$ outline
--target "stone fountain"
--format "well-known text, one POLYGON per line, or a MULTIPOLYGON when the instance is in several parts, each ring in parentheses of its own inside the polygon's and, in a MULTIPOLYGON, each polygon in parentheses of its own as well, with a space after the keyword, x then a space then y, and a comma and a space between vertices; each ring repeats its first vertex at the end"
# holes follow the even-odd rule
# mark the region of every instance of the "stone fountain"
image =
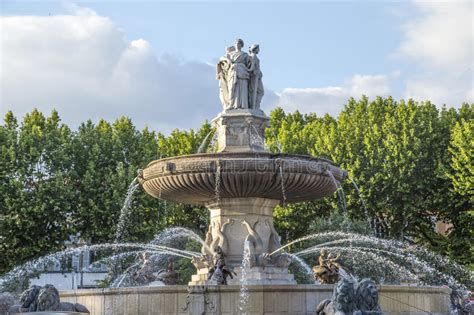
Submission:
MULTIPOLYGON (((335 180, 340 181, 346 177, 346 172, 334 166, 331 161, 304 155, 282 154, 271 154, 265 146, 265 129, 269 123, 269 119, 259 107, 263 89, 257 56, 258 45, 252 46, 250 55, 241 51, 242 41, 238 39, 233 49, 228 48, 229 53, 218 62, 218 78, 220 78, 221 98, 224 109, 212 122, 217 134, 217 153, 197 154, 162 159, 151 162, 139 175, 139 180, 145 190, 152 196, 169 201, 201 205, 205 205, 210 211, 210 222, 205 241, 206 245, 202 247, 202 257, 194 260, 198 272, 189 284, 206 284, 214 250, 218 246, 224 251, 227 265, 232 267, 239 273, 245 241, 249 242, 251 255, 251 270, 247 277, 248 284, 295 284, 294 276, 287 272, 290 260, 285 253, 268 255, 280 247, 280 238, 273 225, 273 210, 277 204, 308 201, 331 195, 337 189, 335 180), (261 86, 255 90, 253 86, 261 86)), ((232 281, 238 281, 238 277, 232 281)))
MULTIPOLYGON (((348 174, 327 160, 305 155, 275 154, 268 151, 265 145, 265 130, 270 120, 259 107, 264 94, 258 44, 251 46, 249 54, 242 51, 243 41, 238 39, 218 62, 217 74, 223 111, 212 121, 217 137, 215 152, 160 159, 152 162, 144 169, 139 171, 138 181, 151 196, 165 200, 206 206, 210 212, 209 227, 200 254, 189 256, 186 252, 161 246, 145 247, 191 259, 197 270, 189 285, 143 286, 60 292, 61 300, 73 305, 82 304, 93 314, 101 315, 118 314, 224 314, 331 314, 339 312, 339 300, 358 301, 351 309, 363 310, 363 314, 379 314, 381 309, 388 315, 448 314, 450 301, 448 288, 404 285, 379 285, 380 307, 374 303, 379 297, 374 284, 368 280, 357 281, 344 278, 337 284, 297 284, 293 275, 288 272, 288 266, 293 257, 280 250, 280 238, 273 224, 273 211, 276 205, 313 200, 333 194, 348 174), (370 296, 369 300, 359 301, 361 296, 370 296), (354 298, 347 299, 348 294, 354 298)), ((171 263, 159 276, 151 275, 146 264, 135 274, 137 279, 145 278, 146 283, 156 279, 173 285, 176 274, 171 263)), ((328 267, 329 255, 326 260, 322 256, 316 273, 333 283, 340 279, 327 270, 339 269, 336 256, 328 267)))

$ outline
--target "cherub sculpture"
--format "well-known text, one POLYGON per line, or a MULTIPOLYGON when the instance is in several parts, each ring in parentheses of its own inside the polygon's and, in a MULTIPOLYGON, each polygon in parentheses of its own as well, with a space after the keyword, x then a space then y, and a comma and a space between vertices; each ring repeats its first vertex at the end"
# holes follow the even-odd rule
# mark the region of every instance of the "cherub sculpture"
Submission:
POLYGON ((227 277, 233 279, 233 275, 237 275, 234 271, 226 265, 225 260, 225 255, 222 250, 221 246, 217 246, 215 249, 214 262, 214 266, 209 270, 209 274, 208 279, 216 282, 220 285, 227 285, 227 277))
POLYGON ((333 284, 338 282, 340 278, 339 270, 341 269, 341 264, 337 261, 340 259, 340 255, 336 255, 328 254, 324 248, 320 253, 319 260, 319 265, 313 267, 313 272, 316 279, 322 284, 333 284))

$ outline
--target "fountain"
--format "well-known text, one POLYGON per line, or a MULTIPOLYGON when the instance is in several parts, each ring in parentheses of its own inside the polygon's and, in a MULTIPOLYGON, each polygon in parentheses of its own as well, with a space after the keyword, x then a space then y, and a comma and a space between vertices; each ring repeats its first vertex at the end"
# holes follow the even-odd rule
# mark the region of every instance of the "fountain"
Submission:
MULTIPOLYGON (((260 102, 264 93, 258 59, 259 45, 253 45, 249 54, 241 51, 244 42, 238 38, 234 47, 229 47, 217 66, 221 100, 224 110, 212 120, 213 129, 206 137, 197 154, 159 159, 148 164, 131 184, 122 210, 114 243, 94 245, 53 254, 13 270, 3 280, 25 269, 83 250, 93 251, 113 250, 112 260, 141 255, 143 261, 130 266, 108 289, 64 291, 60 297, 68 302, 85 304, 92 314, 258 314, 269 313, 288 314, 329 313, 338 311, 333 301, 338 299, 343 287, 350 287, 351 294, 357 299, 364 294, 357 291, 359 287, 380 299, 381 309, 388 314, 448 314, 450 288, 413 286, 408 281, 420 281, 417 272, 438 277, 445 283, 456 284, 453 278, 437 270, 450 263, 433 254, 407 246, 403 243, 340 232, 332 232, 309 235, 282 246, 273 222, 273 210, 277 205, 315 200, 337 193, 346 218, 346 205, 341 183, 347 178, 347 173, 329 160, 310 156, 269 152, 265 144, 265 130, 270 120, 260 108, 260 102), (207 206, 210 213, 209 229, 204 240, 191 231, 181 228, 167 229, 148 244, 120 243, 126 220, 131 214, 132 193, 141 185, 150 196, 167 201, 207 206), (373 281, 352 279, 339 264, 340 256, 348 258, 356 272, 360 266, 374 264, 374 272, 393 271, 395 281, 406 281, 407 285, 382 285, 378 294, 373 281), (287 270, 290 263, 297 263, 306 274, 311 274, 311 269, 300 257, 310 255, 323 256, 327 250, 337 256, 320 257, 320 266, 314 268, 321 282, 332 283, 339 281, 332 294, 334 284, 297 284, 294 275, 287 270), (174 269, 170 256, 191 260, 197 271, 192 277, 188 287, 176 284, 179 276, 174 269), (169 246, 167 241, 179 237, 187 237, 201 245, 200 253, 169 246), (307 241, 318 241, 316 245, 292 254, 285 251, 293 244, 307 241), (155 273, 150 257, 157 257, 168 262, 168 267, 155 273), (211 153, 203 153, 206 142, 215 142, 216 149, 211 153), (157 280, 168 286, 149 286, 157 280), (123 287, 138 282, 141 286, 123 287), (434 268, 427 261, 433 261, 434 268)), ((373 312, 366 306, 356 306, 367 313, 373 312)), ((453 270, 462 270, 456 265, 450 265, 453 270)))
MULTIPOLYGON (((331 195, 337 188, 337 182, 346 178, 346 172, 333 165, 331 161, 302 155, 282 154, 272 154, 265 147, 264 136, 269 120, 256 101, 262 98, 257 94, 252 100, 243 88, 250 81, 246 79, 234 81, 221 79, 221 98, 225 109, 212 122, 217 134, 217 152, 166 158, 151 162, 146 168, 139 172, 139 182, 150 195, 168 201, 204 205, 209 209, 211 218, 210 229, 205 241, 209 248, 203 247, 197 274, 192 279, 190 285, 207 284, 211 258, 214 254, 214 247, 219 246, 225 252, 227 265, 239 272, 243 256, 244 242, 249 241, 252 271, 247 275, 247 283, 252 284, 296 284, 295 280, 287 268, 289 261, 284 253, 269 254, 281 246, 280 238, 273 225, 273 210, 276 205, 285 203, 309 201, 331 195), (233 92, 222 91, 223 85, 233 92), (233 91, 238 88, 243 90, 233 91)), ((242 77, 249 76, 251 81, 261 79, 261 73, 255 68, 249 73, 247 66, 252 65, 256 54, 250 56, 240 50, 240 41, 235 46, 236 54, 221 58, 219 63, 220 77, 227 78, 233 75, 232 70, 241 72, 242 77)), ((237 284, 239 277, 235 277, 229 284, 237 284)))

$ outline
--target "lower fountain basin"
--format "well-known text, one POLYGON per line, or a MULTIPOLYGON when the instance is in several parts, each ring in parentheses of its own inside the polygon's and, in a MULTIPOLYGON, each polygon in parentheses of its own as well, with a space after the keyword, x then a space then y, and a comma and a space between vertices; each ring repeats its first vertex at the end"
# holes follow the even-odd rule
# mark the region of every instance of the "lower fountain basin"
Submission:
MULTIPOLYGON (((241 286, 237 285, 217 286, 190 286, 178 285, 159 287, 139 287, 112 289, 101 289, 66 291, 60 292, 61 300, 84 304, 95 315, 130 314, 158 314, 195 315, 199 314, 216 315, 226 315, 241 314, 239 302, 241 286)), ((317 305, 325 299, 331 298, 333 290, 333 285, 300 285, 251 285, 247 287, 249 298, 247 310, 249 314, 315 314, 317 305)), ((379 302, 384 314, 389 315, 449 315, 450 289, 437 287, 398 285, 380 285, 379 290, 379 302)))
POLYGON ((329 160, 303 155, 279 154, 247 152, 227 152, 225 153, 197 154, 162 159, 151 162, 139 175, 139 180, 145 190, 154 197, 166 200, 191 204, 204 204, 219 198, 231 198, 256 197, 280 200, 284 202, 302 202, 321 198, 330 195, 337 189, 335 180, 340 181, 347 176, 346 172, 334 166, 329 160))

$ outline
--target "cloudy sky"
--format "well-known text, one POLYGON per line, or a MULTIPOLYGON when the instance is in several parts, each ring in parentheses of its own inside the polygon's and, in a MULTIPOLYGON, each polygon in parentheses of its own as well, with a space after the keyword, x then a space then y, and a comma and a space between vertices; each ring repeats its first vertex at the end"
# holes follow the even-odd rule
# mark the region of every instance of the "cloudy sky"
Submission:
POLYGON ((202 2, 118 1, 17 1, 1 0, 0 5, 0 112, 2 116, 11 109, 19 118, 36 107, 48 113, 55 107, 65 122, 74 127, 88 119, 96 121, 100 118, 112 120, 122 115, 130 116, 136 125, 166 132, 174 128, 198 127, 205 119, 211 119, 221 110, 214 64, 236 37, 244 38, 246 47, 259 42, 261 49, 260 57, 266 91, 262 106, 268 111, 275 106, 282 106, 285 110, 337 114, 350 96, 359 97, 364 94, 370 97, 392 95, 397 99, 411 97, 417 100, 431 100, 437 104, 458 107, 461 102, 474 102, 474 24, 473 1, 428 2, 424 1, 326 1, 285 2, 215 1, 202 2))

